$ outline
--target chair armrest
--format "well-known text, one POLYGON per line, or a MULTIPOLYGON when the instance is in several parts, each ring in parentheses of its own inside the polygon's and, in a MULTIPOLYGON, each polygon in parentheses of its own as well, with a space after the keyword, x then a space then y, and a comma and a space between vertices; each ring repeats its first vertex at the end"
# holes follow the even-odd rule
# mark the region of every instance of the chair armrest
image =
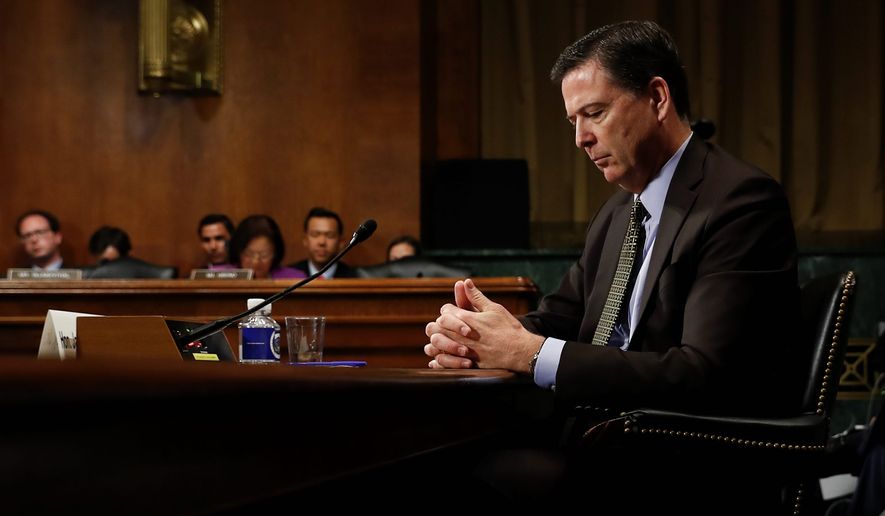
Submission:
POLYGON ((623 413, 617 417, 596 423, 585 431, 581 439, 581 447, 593 446, 606 442, 639 439, 658 440, 663 439, 693 446, 741 449, 779 449, 793 452, 824 451, 827 439, 828 422, 824 416, 815 413, 783 418, 763 418, 716 416, 707 416, 659 410, 641 409, 623 413))

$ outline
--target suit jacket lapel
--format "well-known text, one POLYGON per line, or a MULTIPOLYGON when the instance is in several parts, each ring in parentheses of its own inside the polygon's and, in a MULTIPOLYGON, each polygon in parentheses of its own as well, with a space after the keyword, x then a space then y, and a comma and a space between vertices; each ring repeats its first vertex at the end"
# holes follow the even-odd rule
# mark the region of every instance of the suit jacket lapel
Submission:
MULTIPOLYGON (((706 144, 693 135, 682 156, 669 186, 656 238, 650 259, 649 266, 640 302, 640 314, 645 315, 645 310, 665 264, 670 256, 675 239, 696 199, 695 187, 703 178, 703 166, 707 151, 706 144)), ((642 330, 642 317, 636 330, 642 330)))

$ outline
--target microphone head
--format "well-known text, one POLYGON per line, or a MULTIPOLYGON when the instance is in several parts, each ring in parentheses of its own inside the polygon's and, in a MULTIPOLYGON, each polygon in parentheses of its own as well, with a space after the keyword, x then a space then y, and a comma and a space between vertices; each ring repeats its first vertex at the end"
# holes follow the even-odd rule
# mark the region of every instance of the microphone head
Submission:
POLYGON ((355 244, 359 243, 367 239, 374 233, 377 228, 377 222, 373 219, 367 219, 357 228, 353 234, 352 241, 355 244))

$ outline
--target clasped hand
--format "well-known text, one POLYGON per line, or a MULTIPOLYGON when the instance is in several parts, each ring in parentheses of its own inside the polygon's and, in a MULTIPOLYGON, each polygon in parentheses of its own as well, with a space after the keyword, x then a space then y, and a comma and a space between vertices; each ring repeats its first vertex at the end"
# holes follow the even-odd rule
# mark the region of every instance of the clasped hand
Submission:
POLYGON ((455 305, 446 304, 441 307, 439 317, 426 325, 425 332, 431 342, 424 347, 425 354, 432 358, 428 365, 432 368, 499 368, 526 373, 532 356, 542 345, 544 338, 531 333, 503 306, 488 299, 475 285, 471 279, 455 282, 454 291, 455 305))

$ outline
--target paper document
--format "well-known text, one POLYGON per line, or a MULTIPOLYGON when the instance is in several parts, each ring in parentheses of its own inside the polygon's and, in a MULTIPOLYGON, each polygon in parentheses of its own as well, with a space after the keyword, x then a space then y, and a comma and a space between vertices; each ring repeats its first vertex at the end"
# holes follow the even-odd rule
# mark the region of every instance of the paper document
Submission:
POLYGON ((854 492, 858 481, 858 477, 846 473, 819 479, 822 499, 826 501, 845 496, 854 492))

